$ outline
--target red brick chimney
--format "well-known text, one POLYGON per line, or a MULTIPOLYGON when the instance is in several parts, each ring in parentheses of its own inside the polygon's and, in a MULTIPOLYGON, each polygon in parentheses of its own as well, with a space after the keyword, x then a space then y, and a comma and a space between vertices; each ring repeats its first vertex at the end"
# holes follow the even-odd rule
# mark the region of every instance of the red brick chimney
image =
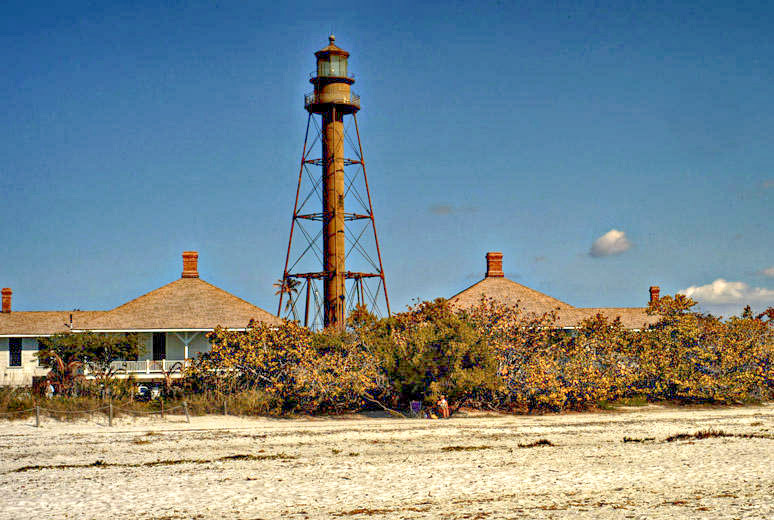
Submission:
POLYGON ((649 290, 650 294, 650 302, 652 303, 657 302, 660 298, 660 287, 658 286, 651 286, 649 290))
POLYGON ((182 278, 199 278, 198 267, 198 252, 194 251, 186 251, 182 253, 183 265, 182 278))
POLYGON ((502 260, 503 254, 500 252, 488 252, 486 255, 487 266, 486 277, 504 277, 504 274, 502 270, 502 260))
POLYGON ((11 306, 12 290, 9 288, 3 288, 0 292, 2 296, 2 313, 11 313, 11 306))

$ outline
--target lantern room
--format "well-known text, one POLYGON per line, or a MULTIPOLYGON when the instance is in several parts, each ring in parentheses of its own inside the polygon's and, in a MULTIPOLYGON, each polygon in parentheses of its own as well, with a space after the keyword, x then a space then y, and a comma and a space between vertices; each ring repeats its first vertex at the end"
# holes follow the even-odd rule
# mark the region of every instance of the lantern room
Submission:
POLYGON ((335 36, 329 35, 329 45, 315 53, 317 64, 316 71, 311 74, 310 82, 315 86, 314 91, 305 95, 305 107, 308 111, 319 114, 326 113, 333 105, 339 114, 348 113, 353 113, 360 109, 360 101, 358 96, 351 91, 350 86, 356 81, 348 73, 348 58, 350 54, 334 44, 335 36))
POLYGON ((347 61, 349 56, 348 52, 338 47, 334 43, 335 39, 335 35, 329 35, 329 45, 315 53, 317 60, 317 75, 319 78, 326 77, 336 77, 347 78, 347 61))

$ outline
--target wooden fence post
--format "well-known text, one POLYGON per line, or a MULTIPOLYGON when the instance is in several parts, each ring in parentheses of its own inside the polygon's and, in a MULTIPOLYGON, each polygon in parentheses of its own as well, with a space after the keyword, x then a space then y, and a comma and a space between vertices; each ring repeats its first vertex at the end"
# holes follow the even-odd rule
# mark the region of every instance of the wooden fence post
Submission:
POLYGON ((163 398, 160 399, 161 403, 161 418, 164 419, 164 402, 163 398))
POLYGON ((113 410, 112 399, 109 403, 109 412, 108 416, 109 422, 109 426, 112 427, 113 417, 113 410))
POLYGON ((190 419, 188 407, 186 400, 183 402, 183 406, 186 418, 186 422, 189 423, 190 423, 190 419))
POLYGON ((228 415, 227 402, 228 401, 224 400, 223 405, 224 415, 228 415))
POLYGON ((39 427, 40 421, 40 414, 39 409, 40 409, 39 405, 36 405, 35 408, 35 427, 39 427))

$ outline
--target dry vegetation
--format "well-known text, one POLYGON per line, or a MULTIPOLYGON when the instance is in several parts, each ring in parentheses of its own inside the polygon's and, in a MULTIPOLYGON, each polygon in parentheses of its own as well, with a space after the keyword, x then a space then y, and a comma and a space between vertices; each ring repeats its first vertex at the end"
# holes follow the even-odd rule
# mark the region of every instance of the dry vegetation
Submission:
MULTIPOLYGON (((61 367, 78 366, 78 334, 51 339, 47 358, 61 361, 52 366, 51 377, 66 396, 44 401, 47 414, 63 419, 82 409, 104 414, 108 397, 114 404, 114 415, 160 412, 162 405, 181 413, 180 405, 186 400, 190 414, 227 413, 245 415, 339 414, 364 410, 385 410, 401 415, 413 400, 432 407, 442 394, 447 396, 453 414, 462 406, 519 413, 574 411, 658 402, 734 404, 762 402, 774 398, 774 308, 756 317, 749 314, 724 320, 690 311, 695 302, 680 295, 662 297, 648 311, 659 316, 658 322, 643 331, 631 331, 599 314, 572 331, 557 330, 553 313, 537 316, 487 300, 468 310, 453 309, 446 301, 423 302, 405 312, 380 321, 360 309, 352 314, 348 330, 315 333, 288 321, 277 327, 257 323, 244 333, 217 328, 210 336, 211 350, 190 363, 177 383, 166 373, 162 402, 139 403, 134 400, 135 382, 103 375, 99 381, 88 381, 61 367)), ((27 413, 41 398, 31 392, 0 391, 0 413, 27 413)), ((106 338, 87 334, 85 348, 99 351, 98 359, 112 360, 116 354, 104 355, 106 338)))
POLYGON ((349 331, 313 333, 289 323, 274 329, 259 325, 244 334, 217 329, 211 336, 213 350, 191 367, 186 376, 193 388, 234 394, 261 389, 267 413, 335 413, 366 408, 407 409, 411 400, 433 405, 441 394, 446 395, 453 411, 464 405, 510 412, 549 412, 602 408, 621 403, 641 404, 668 401, 678 403, 741 403, 760 402, 774 397, 774 309, 756 317, 748 315, 723 319, 690 311, 696 302, 679 295, 652 302, 649 312, 659 316, 658 322, 643 331, 631 331, 601 315, 588 319, 572 332, 557 330, 555 314, 534 315, 486 299, 469 311, 451 308, 446 301, 423 302, 391 318, 380 320, 360 311, 353 314, 349 331))

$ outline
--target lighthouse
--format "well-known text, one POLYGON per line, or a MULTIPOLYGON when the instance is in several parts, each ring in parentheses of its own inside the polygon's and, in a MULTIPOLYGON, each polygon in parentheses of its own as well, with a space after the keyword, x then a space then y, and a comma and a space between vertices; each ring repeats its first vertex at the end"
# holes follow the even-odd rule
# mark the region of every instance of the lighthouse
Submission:
POLYGON ((356 113, 360 110, 360 98, 352 90, 355 79, 348 71, 349 53, 335 44, 335 37, 331 35, 327 46, 315 53, 316 67, 310 78, 314 90, 304 96, 304 106, 308 114, 307 124, 284 271, 279 286, 278 315, 303 322, 305 326, 344 328, 348 311, 358 306, 378 314, 390 314, 385 279, 356 113), (354 270, 348 268, 348 262, 358 257, 362 260, 354 270), (310 232, 309 222, 319 222, 319 232, 310 232), (309 269, 310 259, 316 256, 319 267, 309 269), (316 197, 319 208, 311 209, 316 197), (354 135, 346 130, 354 126, 354 135), (318 283, 323 287, 321 296, 318 283))

